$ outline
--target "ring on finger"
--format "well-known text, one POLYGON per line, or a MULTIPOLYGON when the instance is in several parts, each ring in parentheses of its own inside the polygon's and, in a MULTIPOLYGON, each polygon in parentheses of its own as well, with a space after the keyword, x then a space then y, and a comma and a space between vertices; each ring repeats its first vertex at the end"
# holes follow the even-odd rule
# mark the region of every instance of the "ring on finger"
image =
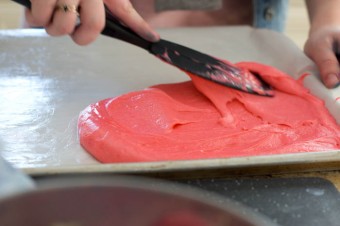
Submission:
POLYGON ((78 17, 79 15, 79 11, 78 13, 77 7, 76 5, 72 5, 64 3, 60 4, 58 4, 56 8, 57 10, 61 10, 66 13, 68 12, 75 13, 78 17))

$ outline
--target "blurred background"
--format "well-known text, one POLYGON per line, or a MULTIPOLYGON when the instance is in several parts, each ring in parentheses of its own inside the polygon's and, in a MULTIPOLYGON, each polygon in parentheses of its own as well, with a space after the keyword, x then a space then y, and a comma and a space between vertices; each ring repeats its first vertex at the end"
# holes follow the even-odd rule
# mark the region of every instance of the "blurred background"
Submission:
MULTIPOLYGON (((309 25, 307 13, 304 1, 300 0, 290 0, 290 8, 288 12, 288 17, 286 29, 285 34, 297 44, 302 49, 308 34, 308 29, 309 25)), ((23 10, 19 5, 9 0, 0 0, 0 29, 11 29, 20 28, 22 20, 22 14, 23 10)))

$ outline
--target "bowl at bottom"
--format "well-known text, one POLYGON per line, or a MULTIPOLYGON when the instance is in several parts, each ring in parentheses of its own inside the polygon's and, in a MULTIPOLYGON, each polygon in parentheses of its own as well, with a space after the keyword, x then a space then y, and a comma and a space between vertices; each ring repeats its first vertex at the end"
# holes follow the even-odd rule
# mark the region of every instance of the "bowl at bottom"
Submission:
POLYGON ((38 189, 24 193, 5 198, 0 201, 0 226, 7 226, 133 226, 261 226, 272 226, 276 225, 264 217, 239 204, 213 194, 206 195, 206 192, 182 185, 153 179, 130 177, 68 177, 42 181, 38 189))

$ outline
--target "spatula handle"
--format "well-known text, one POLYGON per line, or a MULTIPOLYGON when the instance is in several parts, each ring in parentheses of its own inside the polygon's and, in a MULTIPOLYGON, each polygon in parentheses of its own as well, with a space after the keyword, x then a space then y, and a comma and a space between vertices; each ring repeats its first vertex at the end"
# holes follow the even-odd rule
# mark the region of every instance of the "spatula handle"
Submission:
POLYGON ((28 0, 11 0, 18 3, 24 6, 29 9, 31 8, 31 2, 28 0))
MULTIPOLYGON (((106 23, 104 28, 101 33, 101 34, 114 38, 124 41, 142 48, 148 51, 150 51, 150 47, 152 43, 144 39, 127 27, 122 25, 111 13, 105 6, 106 23)), ((18 3, 24 6, 29 9, 31 8, 31 4, 30 0, 11 0, 18 3)))
POLYGON ((148 51, 150 51, 150 50, 152 43, 144 39, 137 34, 129 28, 121 24, 111 13, 105 5, 106 24, 102 32, 100 32, 104 35, 118 39, 124 41, 142 48, 148 51))

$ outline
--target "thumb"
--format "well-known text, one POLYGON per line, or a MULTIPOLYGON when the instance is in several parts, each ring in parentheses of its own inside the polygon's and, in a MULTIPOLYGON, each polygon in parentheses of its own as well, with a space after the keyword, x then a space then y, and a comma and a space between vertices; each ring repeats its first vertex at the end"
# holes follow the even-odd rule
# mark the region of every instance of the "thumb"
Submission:
POLYGON ((333 48, 332 44, 328 43, 329 44, 323 43, 321 47, 321 44, 314 46, 312 46, 310 50, 305 52, 312 58, 316 64, 320 72, 321 79, 325 85, 325 86, 329 88, 333 88, 339 85, 340 79, 340 73, 339 62, 333 50, 333 48))
POLYGON ((154 42, 158 41, 160 38, 159 34, 154 31, 149 25, 137 12, 132 5, 130 1, 124 0, 111 0, 109 1, 105 1, 106 5, 112 13, 115 16, 128 27, 134 31, 143 38, 149 41, 154 42))

